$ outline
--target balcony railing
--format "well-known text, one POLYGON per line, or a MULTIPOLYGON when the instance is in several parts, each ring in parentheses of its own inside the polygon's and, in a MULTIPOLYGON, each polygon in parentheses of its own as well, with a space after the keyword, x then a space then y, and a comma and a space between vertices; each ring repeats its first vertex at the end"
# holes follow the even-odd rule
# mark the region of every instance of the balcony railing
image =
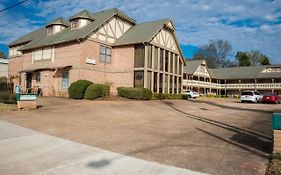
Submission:
POLYGON ((234 84, 221 84, 208 82, 193 80, 183 80, 183 85, 186 86, 196 87, 207 88, 225 89, 281 89, 281 83, 254 83, 240 84, 242 83, 234 84))

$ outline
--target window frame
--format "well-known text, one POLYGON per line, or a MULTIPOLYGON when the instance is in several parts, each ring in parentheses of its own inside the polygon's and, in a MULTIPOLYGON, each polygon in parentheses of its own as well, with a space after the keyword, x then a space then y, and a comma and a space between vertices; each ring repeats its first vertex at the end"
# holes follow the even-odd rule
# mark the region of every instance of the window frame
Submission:
POLYGON ((64 89, 68 89, 70 85, 70 83, 69 79, 70 81, 69 76, 69 70, 62 70, 61 75, 61 88, 64 89), (64 80, 65 80, 63 75, 65 75, 63 74, 67 73, 67 87, 64 86, 64 80))
POLYGON ((78 29, 80 26, 80 20, 78 19, 73 19, 71 22, 71 29, 78 29))
POLYGON ((112 55, 112 48, 102 45, 100 45, 99 52, 99 62, 102 63, 106 64, 107 63, 111 63, 112 55), (101 56, 103 56, 103 59, 101 59, 101 56), (109 54, 108 52, 109 50, 109 54), (109 57, 109 61, 108 59, 109 57))
POLYGON ((36 83, 37 83, 41 82, 41 72, 35 72, 35 79, 36 83), (39 76, 38 77, 38 75, 39 75, 39 76))

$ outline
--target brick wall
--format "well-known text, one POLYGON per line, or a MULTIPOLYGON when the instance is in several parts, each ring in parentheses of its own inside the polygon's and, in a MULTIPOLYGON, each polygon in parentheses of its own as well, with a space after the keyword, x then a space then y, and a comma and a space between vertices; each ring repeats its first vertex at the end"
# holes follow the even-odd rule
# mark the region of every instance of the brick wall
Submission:
POLYGON ((281 130, 274 130, 274 145, 273 152, 281 152, 281 130))

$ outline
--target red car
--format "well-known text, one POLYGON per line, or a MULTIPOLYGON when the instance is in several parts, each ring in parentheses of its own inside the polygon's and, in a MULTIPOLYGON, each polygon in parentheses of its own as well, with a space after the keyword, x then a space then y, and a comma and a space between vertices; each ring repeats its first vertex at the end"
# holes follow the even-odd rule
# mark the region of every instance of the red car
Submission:
POLYGON ((279 98, 278 95, 277 95, 273 93, 266 93, 268 94, 264 94, 262 99, 262 103, 275 103, 276 104, 281 102, 280 96, 279 98))

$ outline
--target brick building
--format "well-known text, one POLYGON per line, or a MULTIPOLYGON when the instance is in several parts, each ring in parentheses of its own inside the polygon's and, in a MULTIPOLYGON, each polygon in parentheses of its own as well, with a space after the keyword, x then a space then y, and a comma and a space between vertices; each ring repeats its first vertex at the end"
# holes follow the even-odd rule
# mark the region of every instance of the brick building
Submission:
POLYGON ((184 68, 183 87, 183 91, 189 89, 198 92, 203 95, 211 94, 215 95, 240 95, 241 91, 246 90, 255 90, 259 91, 263 93, 268 92, 274 92, 281 96, 281 65, 249 66, 251 67, 232 67, 228 68, 212 69, 208 68, 205 60, 189 60, 184 68))
POLYGON ((84 10, 72 16, 67 20, 61 17, 30 33, 21 37, 9 44, 9 78, 17 85, 21 85, 22 89, 26 90, 30 88, 41 88, 45 96, 67 96, 67 89, 71 83, 79 79, 86 79, 98 83, 111 83, 111 93, 116 93, 116 88, 120 86, 127 87, 143 87, 151 89, 154 92, 177 93, 181 93, 182 89, 182 82, 183 68, 185 62, 175 34, 175 29, 172 20, 166 19, 139 24, 133 19, 118 9, 114 8, 94 13, 84 10))

